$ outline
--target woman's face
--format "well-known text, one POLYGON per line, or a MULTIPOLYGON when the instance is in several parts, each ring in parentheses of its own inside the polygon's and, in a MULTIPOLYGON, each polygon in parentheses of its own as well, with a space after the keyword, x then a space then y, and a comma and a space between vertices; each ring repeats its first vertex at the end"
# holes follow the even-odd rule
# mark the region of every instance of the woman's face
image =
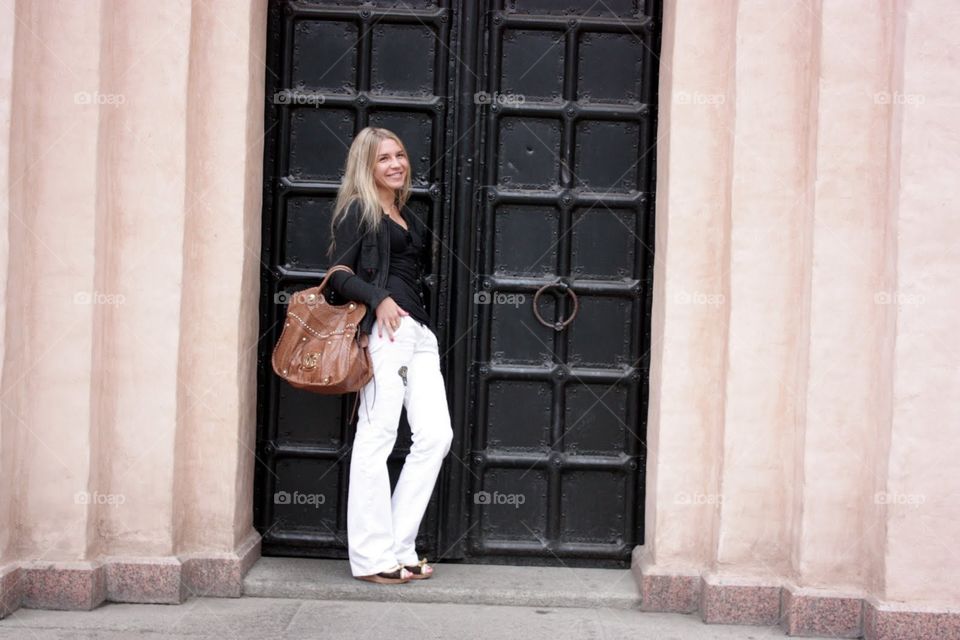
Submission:
POLYGON ((393 139, 383 139, 379 145, 374 170, 374 177, 378 188, 396 190, 403 186, 409 166, 408 159, 399 145, 393 139))

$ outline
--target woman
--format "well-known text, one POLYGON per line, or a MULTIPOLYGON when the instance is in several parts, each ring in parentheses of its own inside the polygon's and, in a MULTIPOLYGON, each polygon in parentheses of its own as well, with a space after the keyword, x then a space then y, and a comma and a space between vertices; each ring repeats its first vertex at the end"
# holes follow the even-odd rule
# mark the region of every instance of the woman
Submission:
POLYGON ((368 308, 360 327, 361 336, 369 334, 367 343, 374 370, 373 379, 360 391, 362 400, 351 456, 347 522, 349 559, 353 577, 387 585, 431 577, 433 568, 417 556, 415 539, 444 457, 451 447, 452 431, 439 359, 438 344, 425 306, 421 279, 431 250, 427 228, 405 204, 410 194, 410 164, 403 144, 395 134, 382 128, 366 127, 356 136, 350 148, 331 223, 331 264, 345 264, 355 272, 336 271, 328 282, 339 298, 363 302, 368 308), (406 408, 413 441, 391 498, 387 458, 394 447, 402 406, 406 408))

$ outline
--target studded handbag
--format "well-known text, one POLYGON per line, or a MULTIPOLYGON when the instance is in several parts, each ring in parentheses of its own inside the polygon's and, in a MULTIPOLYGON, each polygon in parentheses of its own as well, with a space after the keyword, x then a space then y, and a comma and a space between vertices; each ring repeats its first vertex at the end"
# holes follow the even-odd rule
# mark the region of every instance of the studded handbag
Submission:
POLYGON ((316 393, 334 395, 359 391, 373 376, 373 368, 367 348, 367 335, 359 332, 360 323, 366 312, 366 305, 353 301, 340 305, 329 304, 324 292, 330 275, 338 270, 354 271, 345 265, 336 265, 329 269, 320 285, 291 294, 283 329, 272 355, 272 368, 277 375, 294 387, 316 393))

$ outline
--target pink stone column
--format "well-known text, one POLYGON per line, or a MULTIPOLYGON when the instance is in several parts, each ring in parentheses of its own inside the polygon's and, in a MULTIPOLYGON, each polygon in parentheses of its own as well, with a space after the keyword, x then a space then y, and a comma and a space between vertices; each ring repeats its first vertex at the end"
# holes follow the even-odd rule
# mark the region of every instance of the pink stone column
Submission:
POLYGON ((192 594, 239 596, 241 575, 258 555, 259 536, 253 529, 252 516, 256 429, 256 392, 262 187, 266 25, 266 0, 255 0, 244 10, 225 11, 218 3, 193 3, 192 30, 204 36, 194 40, 190 59, 187 167, 188 213, 185 218, 186 251, 184 261, 182 333, 179 348, 179 378, 184 390, 176 448, 177 469, 174 489, 178 556, 185 561, 192 594))
POLYGON ((729 3, 666 3, 661 60, 658 147, 658 182, 650 405, 648 428, 647 496, 644 545, 635 551, 634 562, 645 609, 692 612, 698 605, 701 569, 708 560, 717 508, 718 485, 716 471, 722 425, 724 374, 728 288, 727 272, 731 167, 729 125, 733 115, 733 44, 734 16, 729 3))
POLYGON ((89 555, 96 546, 96 498, 100 489, 94 466, 98 450, 98 395, 90 392, 94 375, 91 364, 98 320, 107 302, 99 294, 94 254, 98 243, 97 134, 99 108, 96 104, 100 58, 98 5, 65 4, 53 12, 33 3, 17 3, 4 22, 12 39, 4 38, 4 60, 11 73, 7 146, 2 147, 10 162, 4 183, 9 251, 5 252, 4 349, 1 396, 4 510, 11 518, 3 556, 21 563, 2 567, 3 614, 20 605, 60 608, 86 608, 103 597, 103 570, 89 555), (64 571, 42 580, 43 567, 58 562, 64 571))
POLYGON ((883 351, 889 339, 885 307, 876 303, 877 296, 890 288, 885 274, 887 231, 887 152, 890 141, 889 106, 875 97, 888 90, 891 51, 888 27, 894 17, 892 10, 880 11, 876 3, 822 3, 815 41, 816 60, 809 72, 816 83, 812 107, 811 143, 816 147, 811 231, 809 337, 805 378, 798 381, 804 414, 797 444, 800 463, 795 467, 789 581, 784 585, 783 626, 790 634, 859 637, 862 600, 871 563, 869 515, 874 482, 874 467, 880 447, 875 436, 890 400, 877 375, 889 370, 883 351))
POLYGON ((958 345, 956 179, 960 157, 955 76, 958 11, 949 2, 863 4, 666 2, 661 70, 658 216, 645 544, 635 549, 633 565, 645 610, 699 611, 706 622, 780 623, 789 634, 877 638, 960 637, 956 539, 960 529, 955 398, 958 345), (694 289, 723 293, 723 307, 687 313, 694 289), (725 141, 715 131, 718 123, 730 131, 725 141), (690 210, 709 213, 692 224, 690 210), (712 111, 683 108, 710 103, 712 111))
POLYGON ((0 246, 4 320, 0 475, 0 618, 17 607, 92 608, 104 600, 177 603, 192 595, 239 596, 244 573, 259 554, 259 537, 251 523, 255 416, 266 1, 222 5, 184 0, 160 4, 139 0, 47 7, 24 2, 10 9, 0 56, 0 115, 11 114, 0 135, 11 165, 1 165, 10 243, 0 246))
POLYGON ((187 126, 191 4, 182 0, 161 4, 114 2, 108 6, 101 85, 106 93, 122 97, 121 107, 101 113, 101 198, 105 219, 102 277, 104 288, 122 295, 125 302, 104 317, 103 339, 96 359, 101 363, 103 396, 101 438, 110 445, 98 468, 105 493, 122 498, 122 505, 101 505, 98 511, 102 553, 109 558, 109 588, 119 599, 176 602, 183 599, 175 550, 175 443, 179 421, 190 400, 190 389, 179 379, 178 346, 180 342, 184 248, 184 223, 190 198, 186 185, 187 126), (145 598, 135 595, 149 583, 151 587, 145 598))
POLYGON ((803 3, 772 3, 750 0, 737 3, 735 113, 731 153, 733 167, 729 272, 730 283, 722 463, 716 466, 720 488, 719 517, 713 541, 715 556, 704 584, 700 610, 706 621, 773 624, 779 622, 779 580, 788 565, 795 467, 799 454, 796 429, 802 418, 802 400, 797 391, 805 357, 809 298, 810 209, 814 152, 809 145, 814 82, 810 75, 816 18, 803 3))
POLYGON ((960 156, 958 116, 960 89, 957 84, 958 48, 956 34, 960 24, 960 8, 954 3, 909 2, 900 6, 899 26, 894 36, 902 57, 893 68, 890 99, 897 138, 891 158, 891 201, 895 288, 885 301, 895 318, 896 338, 891 346, 893 403, 890 419, 885 481, 873 498, 879 503, 880 567, 873 584, 865 618, 865 633, 870 640, 899 637, 898 630, 908 629, 918 638, 960 638, 960 552, 956 547, 960 525, 960 474, 956 473, 960 450, 960 392, 958 327, 960 323, 960 219, 958 215, 960 156))

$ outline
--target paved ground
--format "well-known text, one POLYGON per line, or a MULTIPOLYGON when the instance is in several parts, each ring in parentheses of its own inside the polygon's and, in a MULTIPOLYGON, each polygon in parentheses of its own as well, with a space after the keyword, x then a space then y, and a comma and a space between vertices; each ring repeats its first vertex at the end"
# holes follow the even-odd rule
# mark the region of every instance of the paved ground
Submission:
POLYGON ((71 612, 21 609, 0 622, 0 640, 11 638, 33 640, 104 638, 110 640, 137 638, 150 640, 168 638, 185 639, 276 638, 305 639, 315 638, 348 639, 386 638, 451 639, 581 640, 599 638, 642 640, 755 640, 787 637, 778 628, 707 625, 692 615, 646 613, 616 608, 533 607, 435 603, 311 600, 246 597, 236 599, 192 598, 181 605, 105 604, 90 612, 71 612))

